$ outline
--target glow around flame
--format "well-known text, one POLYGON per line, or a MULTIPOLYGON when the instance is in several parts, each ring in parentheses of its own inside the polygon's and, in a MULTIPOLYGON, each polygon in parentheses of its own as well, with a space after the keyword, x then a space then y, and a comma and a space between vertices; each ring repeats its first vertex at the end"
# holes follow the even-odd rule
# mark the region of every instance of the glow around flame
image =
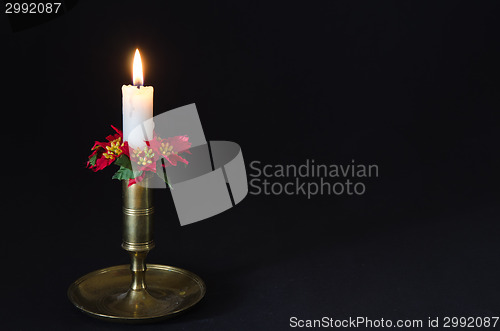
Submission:
POLYGON ((143 84, 143 74, 142 63, 139 51, 137 48, 136 50, 133 63, 133 85, 138 86, 142 86, 143 84))

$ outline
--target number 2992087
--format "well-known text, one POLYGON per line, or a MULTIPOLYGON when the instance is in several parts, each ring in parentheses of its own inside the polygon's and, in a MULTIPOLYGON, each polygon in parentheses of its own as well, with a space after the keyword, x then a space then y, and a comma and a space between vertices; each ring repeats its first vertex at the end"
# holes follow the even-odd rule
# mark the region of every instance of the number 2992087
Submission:
POLYGON ((60 8, 61 3, 55 3, 49 2, 45 3, 41 2, 37 3, 31 2, 32 3, 25 2, 21 3, 13 2, 15 3, 6 2, 5 5, 5 13, 8 14, 57 14, 60 8))

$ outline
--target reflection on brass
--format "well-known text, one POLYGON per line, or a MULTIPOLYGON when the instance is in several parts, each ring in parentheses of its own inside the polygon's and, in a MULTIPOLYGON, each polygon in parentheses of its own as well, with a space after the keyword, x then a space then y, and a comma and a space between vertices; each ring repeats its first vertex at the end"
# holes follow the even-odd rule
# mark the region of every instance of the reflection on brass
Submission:
POLYGON ((153 222, 152 189, 136 184, 129 187, 126 180, 122 182, 123 201, 123 241, 122 246, 129 254, 131 258, 131 266, 118 266, 107 268, 92 272, 80 278, 71 285, 68 291, 68 296, 75 306, 84 312, 98 318, 124 322, 147 322, 163 319, 177 314, 191 307, 202 299, 205 293, 205 286, 202 280, 196 275, 188 271, 178 268, 159 265, 146 265, 145 259, 149 251, 154 248, 153 233, 153 222))

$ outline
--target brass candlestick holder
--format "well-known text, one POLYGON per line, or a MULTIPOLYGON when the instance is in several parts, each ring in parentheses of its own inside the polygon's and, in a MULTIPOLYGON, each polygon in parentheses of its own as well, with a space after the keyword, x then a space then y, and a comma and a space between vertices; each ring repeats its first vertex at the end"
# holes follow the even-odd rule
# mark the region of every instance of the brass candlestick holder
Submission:
POLYGON ((76 280, 68 289, 68 297, 75 306, 82 311, 96 318, 122 322, 149 322, 164 319, 178 314, 190 308, 202 299, 206 290, 205 285, 201 278, 186 270, 174 267, 154 264, 146 265, 145 260, 148 253, 155 246, 153 238, 153 218, 152 189, 148 187, 149 179, 145 178, 144 183, 128 186, 128 181, 123 181, 122 185, 123 209, 123 239, 122 248, 130 254, 131 260, 130 265, 122 265, 101 269, 90 273, 76 280))

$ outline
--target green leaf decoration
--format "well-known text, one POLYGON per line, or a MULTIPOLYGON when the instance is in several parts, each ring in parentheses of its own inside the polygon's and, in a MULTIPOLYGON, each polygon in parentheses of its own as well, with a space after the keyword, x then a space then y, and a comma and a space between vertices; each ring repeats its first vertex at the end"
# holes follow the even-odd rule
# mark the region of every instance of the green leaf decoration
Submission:
POLYGON ((121 167, 123 167, 132 170, 132 166, 129 157, 124 154, 121 154, 114 162, 115 164, 121 167))
POLYGON ((139 176, 142 174, 142 171, 132 171, 131 169, 121 166, 120 167, 117 171, 113 176, 112 179, 125 180, 126 180, 138 177, 139 176))
POLYGON ((97 153, 95 154, 90 158, 89 157, 89 162, 91 166, 95 166, 97 158, 97 153))

